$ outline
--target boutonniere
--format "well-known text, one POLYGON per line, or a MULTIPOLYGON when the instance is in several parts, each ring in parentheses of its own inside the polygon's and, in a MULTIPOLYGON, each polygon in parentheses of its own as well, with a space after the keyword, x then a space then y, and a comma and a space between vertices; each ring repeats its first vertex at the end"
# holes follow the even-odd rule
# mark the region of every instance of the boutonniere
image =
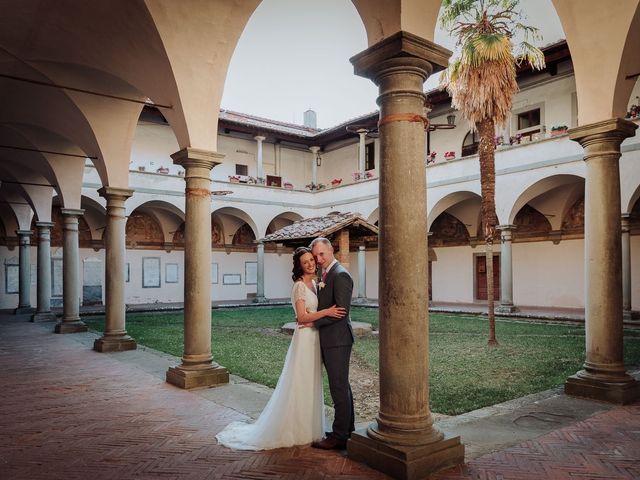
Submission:
POLYGON ((317 284, 318 290, 324 289, 323 288, 325 287, 325 283, 322 281, 321 281, 317 284))

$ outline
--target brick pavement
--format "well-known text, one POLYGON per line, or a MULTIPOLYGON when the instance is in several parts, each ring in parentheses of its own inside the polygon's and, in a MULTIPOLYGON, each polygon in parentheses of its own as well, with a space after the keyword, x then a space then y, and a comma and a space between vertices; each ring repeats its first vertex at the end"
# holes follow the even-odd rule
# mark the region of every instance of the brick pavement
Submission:
MULTIPOLYGON (((231 421, 248 418, 235 411, 169 385, 139 368, 117 360, 117 354, 99 354, 83 346, 70 335, 54 335, 50 330, 15 317, 3 316, 0 322, 0 433, 0 479, 194 479, 382 479, 386 477, 335 452, 325 452, 305 447, 259 452, 235 452, 215 444, 215 434, 231 421)), ((640 408, 639 404, 617 408, 502 451, 480 457, 466 464, 431 476, 435 479, 640 479, 640 408)))
POLYGON ((432 480, 500 479, 521 480, 562 479, 587 480, 621 480, 640 479, 640 403, 628 406, 614 408, 608 412, 599 414, 577 423, 501 451, 480 457, 467 463, 432 476, 432 480))
POLYGON ((133 479, 333 479, 382 479, 386 477, 335 452, 323 452, 308 447, 281 449, 265 452, 236 452, 217 445, 214 435, 231 421, 247 418, 237 412, 172 386, 145 372, 117 361, 112 355, 93 352, 67 336, 53 334, 41 327, 18 319, 7 321, 0 322, 0 412, 0 478, 13 480, 62 479, 68 480, 133 479))

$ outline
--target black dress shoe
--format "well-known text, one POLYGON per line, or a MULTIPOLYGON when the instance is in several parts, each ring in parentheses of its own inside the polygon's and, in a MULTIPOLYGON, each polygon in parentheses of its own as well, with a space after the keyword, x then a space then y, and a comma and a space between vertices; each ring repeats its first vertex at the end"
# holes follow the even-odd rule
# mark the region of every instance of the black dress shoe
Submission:
POLYGON ((338 439, 332 436, 328 436, 319 441, 313 442, 311 446, 315 448, 326 450, 345 450, 347 441, 338 439))

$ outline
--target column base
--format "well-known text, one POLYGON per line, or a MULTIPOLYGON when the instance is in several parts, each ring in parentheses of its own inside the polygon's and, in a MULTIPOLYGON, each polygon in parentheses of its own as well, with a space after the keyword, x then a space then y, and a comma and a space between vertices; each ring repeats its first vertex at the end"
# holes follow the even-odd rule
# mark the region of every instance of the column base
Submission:
POLYGON ((62 321, 57 324, 54 329, 54 333, 64 334, 71 333, 80 333, 88 331, 88 326, 78 319, 77 321, 67 321, 69 322, 62 321))
POLYGON ((268 303, 269 300, 266 297, 262 296, 257 296, 253 298, 252 302, 255 303, 268 303))
POLYGON ((495 307, 495 313, 514 313, 519 311, 519 310, 515 305, 511 304, 501 304, 495 307))
POLYGON ((28 314, 32 314, 36 312, 36 308, 29 306, 22 306, 24 307, 19 307, 15 309, 14 310, 14 314, 17 315, 28 314))
POLYGON ((354 299, 353 298, 351 303, 354 304, 367 304, 371 302, 371 300, 365 297, 358 297, 354 299))
POLYGON ((630 376, 628 380, 622 380, 618 382, 607 380, 600 380, 596 378, 584 376, 582 371, 566 379, 564 390, 565 394, 573 396, 580 397, 622 405, 631 403, 640 398, 640 383, 630 376))
POLYGON ((229 375, 228 370, 224 367, 215 364, 205 368, 196 369, 186 368, 183 366, 170 367, 166 374, 166 381, 180 388, 187 389, 202 387, 207 387, 229 383, 229 375))
POLYGON ((464 462, 464 445, 460 443, 460 437, 445 433, 442 440, 427 445, 411 447, 405 446, 390 445, 368 437, 365 429, 354 431, 347 445, 348 457, 356 461, 362 462, 377 470, 397 479, 408 480, 423 479, 432 473, 464 462))
POLYGON ((631 321, 633 320, 632 311, 630 310, 623 310, 623 321, 631 321))
POLYGON ((38 313, 35 313, 31 318, 31 322, 38 322, 55 321, 57 317, 55 316, 57 315, 52 312, 42 312, 38 313))
POLYGON ((122 336, 110 337, 104 336, 94 341, 94 345, 93 349, 98 352, 104 353, 111 352, 116 352, 134 350, 137 348, 137 344, 135 340, 127 335, 122 336))

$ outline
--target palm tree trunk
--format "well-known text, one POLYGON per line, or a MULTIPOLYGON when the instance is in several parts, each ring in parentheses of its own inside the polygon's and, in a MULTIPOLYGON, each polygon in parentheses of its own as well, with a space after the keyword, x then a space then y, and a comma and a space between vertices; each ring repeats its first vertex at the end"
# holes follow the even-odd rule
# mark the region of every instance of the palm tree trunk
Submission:
POLYGON ((487 307, 489 326, 488 346, 496 346, 498 343, 496 339, 495 328, 493 263, 493 242, 497 217, 495 211, 495 127, 492 119, 485 119, 476 124, 479 135, 479 149, 481 196, 481 214, 485 244, 486 261, 487 307))

